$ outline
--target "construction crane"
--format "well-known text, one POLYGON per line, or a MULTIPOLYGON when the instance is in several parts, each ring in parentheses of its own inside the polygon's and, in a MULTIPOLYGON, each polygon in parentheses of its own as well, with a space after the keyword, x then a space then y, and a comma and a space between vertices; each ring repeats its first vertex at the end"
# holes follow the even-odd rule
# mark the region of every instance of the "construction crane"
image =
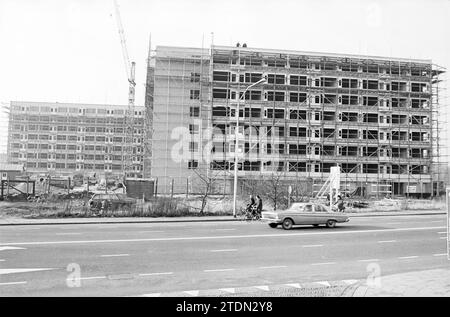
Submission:
POLYGON ((135 88, 136 84, 135 79, 135 62, 130 62, 126 43, 126 39, 122 23, 119 7, 117 0, 114 0, 114 2, 118 31, 122 48, 122 53, 125 65, 126 75, 129 83, 128 100, 128 107, 125 116, 125 122, 126 126, 125 133, 126 135, 122 146, 123 152, 123 164, 124 178, 135 176, 132 170, 133 164, 132 158, 133 156, 133 150, 134 118, 135 112, 134 108, 135 104, 135 88))

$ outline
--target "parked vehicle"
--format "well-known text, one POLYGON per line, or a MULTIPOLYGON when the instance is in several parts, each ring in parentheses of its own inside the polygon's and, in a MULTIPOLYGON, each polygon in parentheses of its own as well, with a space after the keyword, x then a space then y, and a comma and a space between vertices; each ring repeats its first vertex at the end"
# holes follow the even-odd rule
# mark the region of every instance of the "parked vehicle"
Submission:
POLYGON ((335 227, 336 223, 348 222, 349 218, 345 213, 329 211, 329 208, 322 204, 314 203, 295 203, 289 208, 282 211, 274 211, 262 212, 262 220, 268 223, 271 228, 275 228, 280 225, 287 230, 291 229, 295 225, 312 225, 316 227, 323 224, 330 228, 335 227))
POLYGON ((130 209, 135 202, 135 199, 128 197, 124 194, 118 193, 106 193, 108 194, 102 193, 104 194, 94 194, 89 201, 89 205, 91 209, 104 210, 128 209, 130 209))

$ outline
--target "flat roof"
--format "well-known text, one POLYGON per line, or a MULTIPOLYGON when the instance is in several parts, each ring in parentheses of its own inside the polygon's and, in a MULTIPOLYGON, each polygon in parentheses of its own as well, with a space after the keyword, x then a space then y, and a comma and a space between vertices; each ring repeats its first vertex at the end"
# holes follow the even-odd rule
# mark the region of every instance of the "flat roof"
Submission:
MULTIPOLYGON (((10 101, 11 105, 29 105, 42 106, 63 107, 87 107, 91 108, 108 107, 113 107, 118 108, 125 109, 129 106, 127 105, 109 104, 100 104, 80 103, 76 103, 54 102, 49 102, 29 101, 10 101)), ((144 108, 144 106, 139 105, 135 105, 136 108, 144 108)))
POLYGON ((431 64, 433 60, 429 59, 420 59, 402 58, 381 56, 365 55, 352 54, 332 53, 318 52, 308 51, 286 50, 273 49, 255 48, 244 47, 226 46, 219 46, 215 45, 212 49, 234 50, 239 49, 242 51, 255 52, 275 54, 285 54, 300 55, 319 56, 334 57, 345 58, 347 57, 359 59, 368 59, 388 61, 414 62, 419 63, 424 63, 431 64))
MULTIPOLYGON (((381 56, 369 55, 336 53, 318 52, 310 51, 288 50, 274 49, 230 46, 213 45, 211 49, 232 51, 237 50, 255 53, 283 54, 290 55, 302 55, 323 57, 346 58, 352 58, 366 60, 392 61, 405 62, 405 63, 412 62, 417 63, 432 64, 432 59, 421 59, 405 58, 381 56)), ((182 55, 191 54, 199 54, 208 52, 209 48, 179 47, 181 46, 156 46, 156 51, 163 52, 186 53, 182 55)))

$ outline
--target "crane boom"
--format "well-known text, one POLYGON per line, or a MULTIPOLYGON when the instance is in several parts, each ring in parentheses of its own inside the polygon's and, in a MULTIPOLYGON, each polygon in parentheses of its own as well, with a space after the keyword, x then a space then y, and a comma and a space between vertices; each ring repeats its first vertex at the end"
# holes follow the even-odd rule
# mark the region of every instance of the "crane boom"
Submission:
POLYGON ((135 79, 135 62, 130 62, 128 51, 127 49, 125 33, 123 27, 118 2, 114 0, 117 24, 122 50, 123 59, 124 59, 126 74, 129 83, 128 96, 128 106, 125 117, 125 123, 126 125, 124 142, 122 147, 123 151, 123 169, 125 178, 132 176, 133 160, 132 158, 133 154, 133 147, 134 121, 135 89, 136 84, 135 79))
POLYGON ((128 52, 126 43, 126 39, 122 22, 119 6, 117 0, 114 0, 116 19, 118 30, 119 35, 122 49, 122 54, 124 61, 127 79, 128 77, 129 79, 131 74, 130 69, 130 65, 131 65, 128 52))

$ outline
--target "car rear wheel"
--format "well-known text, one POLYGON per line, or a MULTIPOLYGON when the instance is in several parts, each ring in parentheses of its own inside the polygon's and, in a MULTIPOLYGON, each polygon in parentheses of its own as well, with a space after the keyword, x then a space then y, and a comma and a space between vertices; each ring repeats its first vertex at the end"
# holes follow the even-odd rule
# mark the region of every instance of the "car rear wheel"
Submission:
POLYGON ((274 223, 272 223, 268 225, 272 228, 277 228, 278 224, 274 223))
POLYGON ((334 220, 328 220, 326 224, 327 227, 330 228, 334 228, 336 224, 336 221, 334 220))
POLYGON ((288 218, 289 219, 285 219, 282 224, 283 229, 288 230, 290 230, 292 228, 293 224, 294 224, 292 220, 288 218))

